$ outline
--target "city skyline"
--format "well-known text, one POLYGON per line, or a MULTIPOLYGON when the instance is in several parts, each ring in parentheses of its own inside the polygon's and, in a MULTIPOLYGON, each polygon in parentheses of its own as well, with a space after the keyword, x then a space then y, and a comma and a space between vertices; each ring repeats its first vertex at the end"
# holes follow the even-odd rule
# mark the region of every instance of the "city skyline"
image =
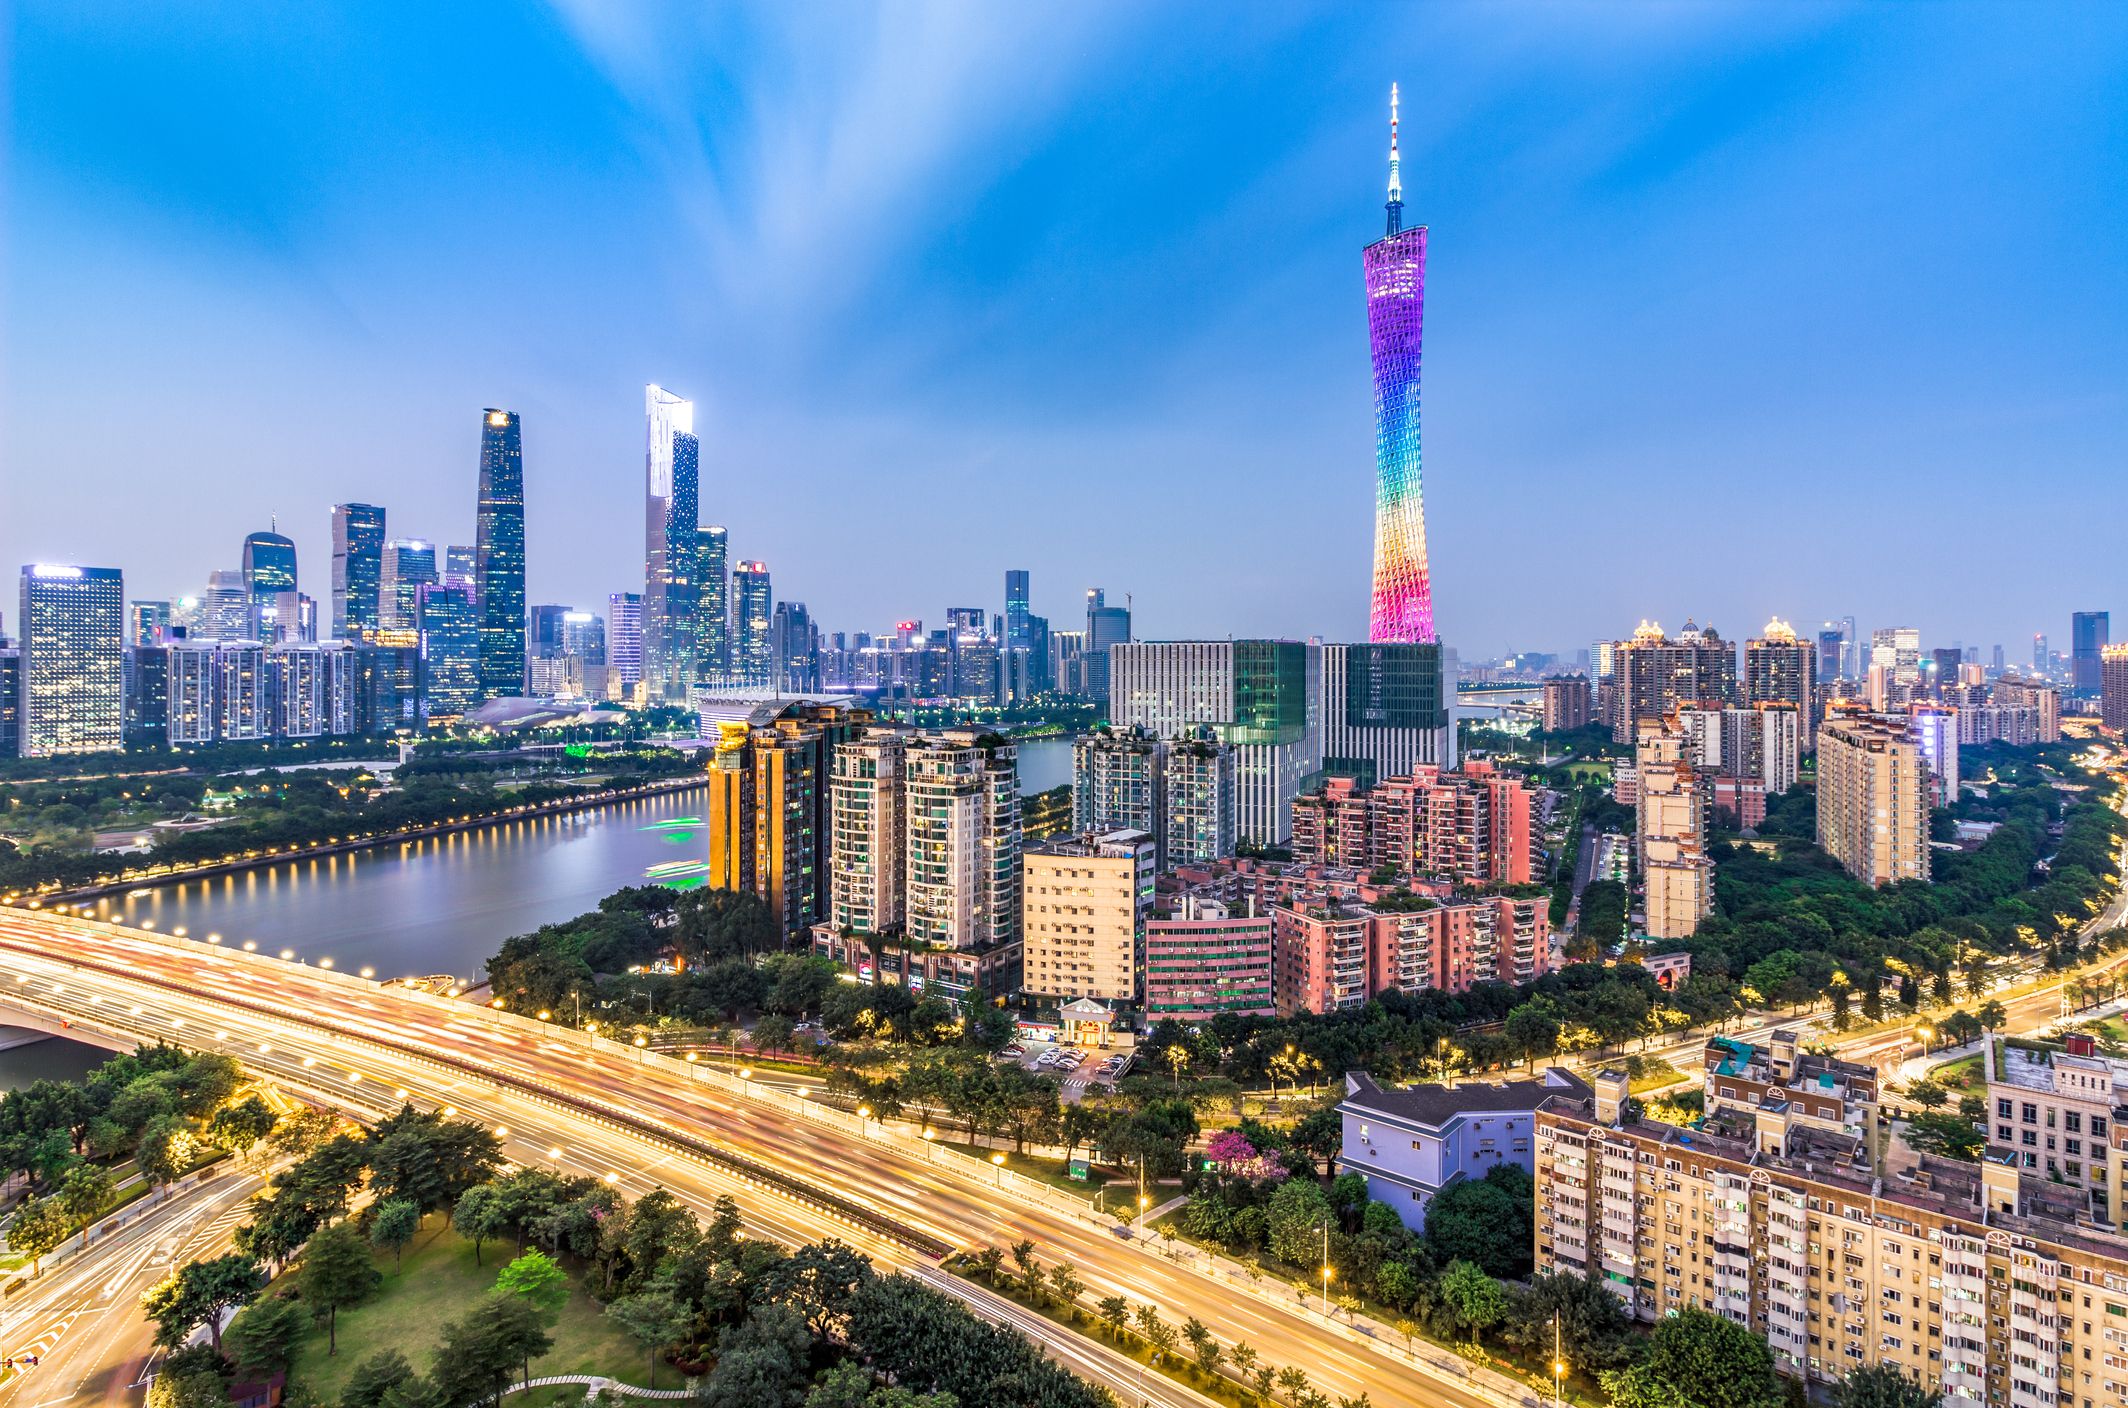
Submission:
MULTIPOLYGON (((1638 618, 1711 620, 1736 637, 1771 616, 1915 622, 1929 638, 2018 647, 2074 609, 2107 607, 2102 519, 2013 517, 2011 549, 2049 547, 2048 573, 1956 573, 1946 555, 2005 476, 2044 475, 2068 497, 2105 488, 2124 407, 2100 369, 2121 363, 2123 274, 2086 232, 2119 227, 2119 190, 2080 179, 2119 149, 2119 133, 2081 115, 2118 27, 2089 14, 2036 33, 1960 9, 1899 29, 1920 57, 1891 72, 1869 58, 1894 22, 1854 10, 1683 11, 1670 23, 1468 34, 1447 8, 1386 19, 1364 47, 1356 22, 1233 23, 1208 37, 1219 87, 1163 58, 1132 120, 1084 115, 1103 80, 1085 56, 1153 56, 1175 13, 1082 21, 1078 51, 1020 112, 990 106, 985 61, 1059 39, 1038 21, 962 26, 922 72, 941 92, 896 163, 826 93, 873 113, 902 97, 889 57, 921 49, 915 21, 881 20, 794 74, 761 58, 776 20, 739 25, 724 100, 689 92, 626 31, 583 16, 492 27, 558 109, 551 128, 482 121, 403 173, 339 144, 325 115, 248 136, 268 172, 310 153, 338 185, 274 194, 256 176, 153 161, 136 128, 65 95, 69 65, 110 57, 151 69, 140 102, 177 83, 217 134, 283 93, 234 57, 177 79, 214 31, 202 21, 119 38, 90 19, 29 18, 19 50, 22 152, 11 258, 52 275, 16 292, 5 449, 20 507, 0 525, 0 560, 123 566, 133 598, 185 596, 276 515, 321 601, 331 504, 379 503, 399 534, 472 542, 464 418, 485 404, 523 415, 530 599, 590 605, 635 583, 642 383, 677 384, 702 405, 703 516, 832 629, 873 629, 994 593, 1001 570, 1031 571, 1035 612, 1061 620, 1084 583, 1127 585, 1147 639, 1257 634, 1362 638, 1369 458, 1357 249, 1379 230, 1381 90, 1403 81, 1406 208, 1435 242, 1430 507, 1440 636, 1469 658, 1619 634, 1638 618), (428 210, 440 182, 490 157, 515 170, 550 136, 582 161, 579 177, 529 183, 516 197, 532 213, 606 182, 631 210, 661 204, 668 238, 618 245, 569 221, 536 235, 444 218, 419 252, 441 272, 490 255, 505 279, 550 256, 559 272, 516 307, 449 300, 415 311, 416 274, 372 241, 428 210), (823 248, 793 187, 799 130, 821 131, 882 238, 808 290, 805 259, 823 248), (1726 508, 1723 560, 1755 564, 1735 579, 1619 519, 1620 498, 1726 508), (1223 303, 1171 292, 1182 248, 1237 220, 1263 242, 1231 260, 1223 303), (1104 481, 1146 488, 1146 513, 1103 516, 1101 534, 1043 536, 1045 504, 1104 481), (709 243, 721 259, 639 313, 611 301, 624 248, 662 274, 709 243), (117 380, 159 437, 83 444, 81 390, 117 380), (1158 222, 1127 208, 1209 151, 1223 180, 1201 203, 1163 201, 1158 222), (993 526, 965 555, 885 551, 931 521, 993 526), (1947 92, 1986 57, 1997 97, 1975 142, 1947 92), (1522 534, 1546 568, 1517 585, 1486 568, 1501 530, 1522 534), (272 428, 339 418, 356 401, 363 412, 289 461, 272 428), (1280 40, 1323 59, 1304 83, 1266 69, 1280 40), (857 341, 798 336, 811 313, 859 319, 857 341), (1615 99, 1597 84, 1599 58, 1645 81, 1646 94, 1615 99), (182 364, 138 361, 183 324, 198 333, 182 364), (713 151, 671 146, 687 115, 707 120, 713 151), (1026 252, 1060 239, 1085 247, 1053 270, 1026 252), (1794 521, 1755 511, 1757 486, 1775 485, 1794 521), (1173 535, 1164 511, 1189 501, 1203 532, 1173 535), (98 511, 114 487, 143 510, 116 521, 98 511), (1975 298, 1966 265, 1977 242, 1991 275, 1975 298), (814 394, 827 356, 844 369, 830 399, 814 394), (692 205, 668 163, 706 177, 692 205), (1232 376, 1190 374, 1216 346, 1232 376), (1940 144, 1897 145, 1925 117, 1940 144), (1270 578, 1253 564, 1272 551, 1294 569, 1270 578), (1535 46, 1517 72, 1506 35, 1535 46)), ((403 75, 381 120, 395 132, 450 99, 403 75)), ((262 43, 303 55, 336 33, 322 17, 262 43)), ((362 50, 351 73, 391 64, 392 52, 362 50)), ((681 27, 676 56, 718 37, 681 27)))

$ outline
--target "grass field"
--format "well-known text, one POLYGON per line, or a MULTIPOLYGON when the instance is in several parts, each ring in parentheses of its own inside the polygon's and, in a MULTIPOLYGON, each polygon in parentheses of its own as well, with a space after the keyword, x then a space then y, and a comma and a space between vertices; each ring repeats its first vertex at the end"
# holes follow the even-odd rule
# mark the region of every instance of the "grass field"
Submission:
MULTIPOLYGON (((289 1380, 323 1402, 334 1402, 355 1365, 375 1354, 394 1347, 404 1353, 418 1371, 427 1372, 445 1323, 460 1317, 492 1287, 499 1269, 515 1255, 514 1242, 488 1243, 482 1248, 485 1265, 476 1266, 472 1244, 456 1235, 438 1214, 431 1216, 397 1268, 388 1255, 376 1261, 384 1278, 378 1294, 365 1304, 339 1313, 337 1354, 327 1356, 327 1335, 322 1325, 305 1341, 289 1380)), ((677 1371, 661 1363, 656 1384, 645 1382, 650 1367, 645 1352, 610 1322, 579 1285, 552 1331, 555 1349, 532 1364, 533 1377, 562 1374, 596 1374, 641 1386, 675 1388, 683 1386, 677 1371)), ((511 1397, 512 1408, 536 1408, 542 1399, 534 1395, 511 1397)), ((582 1389, 556 1390, 573 1402, 582 1402, 582 1389)))
POLYGON ((1976 1053, 1932 1068, 1929 1074, 1932 1079, 1954 1093, 1983 1090, 1985 1084, 1981 1075, 1981 1056, 1976 1053))

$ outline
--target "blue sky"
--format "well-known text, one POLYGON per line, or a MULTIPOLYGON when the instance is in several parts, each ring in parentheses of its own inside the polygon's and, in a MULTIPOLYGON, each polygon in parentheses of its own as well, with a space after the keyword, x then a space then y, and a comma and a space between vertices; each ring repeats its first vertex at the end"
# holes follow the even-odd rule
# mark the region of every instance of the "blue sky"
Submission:
POLYGON ((1387 86, 1403 85, 1407 219, 1430 225, 1424 479, 1439 621, 1464 654, 1583 644, 1649 616, 1749 633, 1771 614, 1921 625, 1929 643, 2065 640, 2072 608, 2128 608, 2120 518, 2128 447, 2128 8, 2093 5, 798 5, 470 7, 140 5, 32 0, 16 4, 7 67, 0 564, 55 559, 125 567, 136 596, 192 592, 273 514, 300 545, 306 589, 326 595, 328 505, 350 497, 386 504, 394 534, 470 542, 479 409, 523 413, 532 600, 588 604, 641 583, 642 384, 653 379, 698 400, 705 515, 831 630, 1001 601, 1005 568, 1032 569, 1036 609, 1067 626, 1088 584, 1134 596, 1141 636, 1365 632, 1373 457, 1359 248, 1380 233, 1387 86))

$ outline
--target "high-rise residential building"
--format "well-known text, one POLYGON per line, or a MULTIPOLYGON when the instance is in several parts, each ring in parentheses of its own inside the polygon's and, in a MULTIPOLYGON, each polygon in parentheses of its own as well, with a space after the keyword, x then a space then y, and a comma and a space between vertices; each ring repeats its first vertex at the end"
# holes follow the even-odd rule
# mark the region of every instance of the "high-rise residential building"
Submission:
POLYGON ((1422 500, 1420 424, 1420 377, 1427 230, 1422 224, 1403 228, 1396 88, 1391 95, 1389 172, 1386 235, 1363 251, 1377 438, 1377 490, 1370 642, 1427 643, 1436 642, 1422 500))
POLYGON ((265 647, 256 641, 218 641, 213 656, 216 735, 219 740, 233 742, 261 741, 272 736, 274 729, 274 710, 265 647))
POLYGON ((859 937, 899 933, 905 921, 904 893, 906 872, 904 767, 908 733, 873 727, 836 747, 832 763, 829 921, 837 931, 859 937))
POLYGON ((731 683, 737 689, 768 689, 774 670, 774 646, 771 630, 773 618, 771 580, 768 566, 759 560, 735 563, 731 574, 732 628, 731 683))
POLYGON ((2072 687, 2080 696, 2095 697, 2101 691, 2103 651, 2110 642, 2110 614, 2106 611, 2085 611, 2072 614, 2072 652, 2071 657, 2072 687))
POLYGON ((1456 759, 1456 732, 1453 720, 1454 683, 1446 668, 1447 651, 1436 642, 1328 644, 1321 647, 1320 696, 1313 714, 1321 733, 1322 769, 1367 780, 1408 774, 1423 766, 1454 767, 1456 759))
POLYGON ((619 681, 624 690, 631 690, 643 680, 643 598, 639 593, 610 593, 607 621, 607 662, 617 673, 619 681))
POLYGON ((1296 861, 1440 879, 1467 885, 1528 884, 1532 879, 1531 825, 1533 792, 1526 782, 1481 760, 1452 773, 1424 766, 1408 777, 1385 779, 1370 786, 1346 776, 1328 776, 1320 787, 1295 799, 1292 808, 1292 848, 1296 861))
POLYGON ((169 635, 172 619, 171 604, 167 601, 151 601, 135 600, 128 606, 126 642, 129 647, 152 647, 164 644, 169 635))
POLYGON ((1909 735, 1920 752, 1928 771, 1931 806, 1948 807, 1957 801, 1959 786, 1959 729, 1956 710, 1949 706, 1920 702, 1908 707, 1909 735))
POLYGON ((298 589, 296 548, 292 540, 275 531, 248 534, 242 544, 241 570, 247 592, 254 598, 298 589))
POLYGON ((1763 703, 1747 708, 1708 708, 1682 705, 1673 718, 1688 737, 1687 756, 1703 781, 1711 785, 1713 805, 1734 814, 1736 827, 1756 827, 1765 819, 1766 799, 1786 793, 1798 781, 1802 735, 1801 716, 1794 703, 1763 703))
POLYGON ((2034 633, 2032 647, 2031 666, 2034 672, 2043 676, 2048 672, 2051 662, 2051 655, 2049 647, 2049 640, 2045 633, 2034 633))
POLYGON ((2016 675, 2002 675, 1989 688, 1989 702, 1998 708, 2030 710, 2034 721, 2036 742, 2051 743, 2060 741, 2060 692, 2055 686, 2043 680, 2016 675))
POLYGON ((22 567, 17 621, 19 689, 17 728, 21 756, 36 757, 114 751, 123 746, 125 603, 121 570, 58 564, 35 564, 22 567))
POLYGON ((837 746, 856 737, 870 715, 841 704, 762 697, 719 696, 704 708, 704 725, 717 730, 711 768, 708 884, 715 889, 751 891, 765 902, 780 930, 788 936, 801 934, 829 915, 831 891, 828 859, 833 829, 830 774, 837 746))
POLYGON ((961 949, 989 949, 1018 942, 1020 919, 1020 804, 1016 747, 974 730, 958 729, 910 738, 905 754, 905 934, 914 943, 961 949))
POLYGON ((1682 704, 1727 704, 1737 698, 1734 649, 1711 627, 1699 628, 1689 619, 1677 638, 1668 637, 1659 625, 1643 622, 1631 639, 1614 643, 1611 724, 1615 742, 1634 743, 1641 720, 1664 718, 1682 704))
POLYGON ((387 542, 382 551, 380 575, 380 629, 399 630, 419 630, 417 607, 420 587, 440 584, 435 543, 424 540, 398 539, 387 542))
POLYGON ((1921 677, 1921 650, 1918 627, 1889 627, 1873 629, 1868 664, 1871 669, 1885 669, 1893 681, 1911 686, 1921 677))
POLYGON ((1293 895, 1272 905, 1272 971, 1275 1003, 1280 1015, 1354 1010, 1388 989, 1463 992, 1480 982, 1527 983, 1551 970, 1552 950, 1547 901, 1540 897, 1487 896, 1467 901, 1445 901, 1427 910, 1371 905, 1318 893, 1293 895))
POLYGON ((483 697, 521 696, 525 693, 526 649, 526 559, 523 474, 520 421, 517 412, 488 407, 484 412, 481 437, 476 525, 475 593, 480 615, 480 689, 483 697))
POLYGON ((1162 740, 1141 729, 1109 727, 1078 736, 1073 745, 1073 832, 1080 835, 1130 830, 1158 837, 1164 808, 1164 762, 1166 747, 1162 740))
POLYGON ((256 618, 248 584, 243 572, 234 570, 216 570, 210 573, 207 587, 201 601, 200 624, 210 636, 227 639, 241 639, 252 635, 256 618))
POLYGON ((2106 728, 2119 731, 2128 731, 2128 644, 2109 645, 2101 650, 2101 723, 2106 728))
POLYGON ((1147 917, 1152 903, 1157 869, 1154 836, 1147 830, 1118 830, 1101 833, 1081 833, 1028 846, 1023 853, 1023 987, 1029 993, 1066 1000, 1087 999, 1107 1003, 1135 1004, 1139 999, 1147 917))
POLYGON ((1206 863, 1232 858, 1238 845, 1237 818, 1238 793, 1235 749, 1206 728, 1168 743, 1162 766, 1163 777, 1160 843, 1163 866, 1206 863))
POLYGON ((382 625, 381 592, 387 514, 383 507, 358 503, 335 504, 331 517, 332 556, 330 616, 332 637, 344 640, 361 640, 382 625))
POLYGON ((1117 726, 1143 729, 1155 737, 1172 738, 1208 725, 1235 750, 1238 837, 1257 845, 1282 845, 1290 833, 1290 807, 1304 780, 1322 767, 1322 736, 1317 720, 1323 648, 1298 641, 1246 640, 1239 641, 1123 642, 1110 646, 1111 680, 1110 717, 1117 726))
POLYGON ((696 582, 699 522, 699 444, 694 433, 694 404, 653 384, 646 387, 646 581, 643 605, 644 671, 653 701, 684 705, 694 681, 698 647, 698 592, 696 582))
POLYGON ((732 666, 732 586, 729 573, 727 529, 719 525, 706 525, 697 530, 697 679, 718 688, 728 679, 732 666))
POLYGON ((1108 700, 1112 674, 1111 647, 1132 641, 1131 612, 1129 606, 1117 607, 1106 604, 1104 589, 1096 587, 1087 591, 1086 629, 1075 658, 1078 676, 1077 694, 1093 700, 1108 700))
MULTIPOLYGON (((125 654, 125 685, 124 738, 126 747, 160 747, 167 741, 169 646, 159 643, 128 645, 125 654)), ((0 757, 9 756, 4 744, 0 745, 0 757)))
POLYGON ((1745 641, 1743 703, 1749 706, 1764 703, 1785 703, 1795 707, 1806 742, 1814 738, 1818 707, 1816 652, 1810 643, 1801 640, 1785 621, 1775 618, 1769 622, 1762 636, 1745 641))
POLYGON ((213 743, 219 736, 220 718, 218 710, 218 642, 205 638, 175 640, 167 650, 166 706, 165 715, 167 742, 173 747, 213 743))
POLYGON ((356 709, 355 651, 343 643, 323 644, 285 645, 269 653, 266 662, 270 682, 269 697, 274 715, 272 726, 277 736, 296 739, 347 735, 355 731, 356 709))
POLYGON ((1693 759, 1691 738, 1674 717, 1641 720, 1637 734, 1635 760, 1639 786, 1636 814, 1636 850, 1644 881, 1646 934, 1655 939, 1689 938, 1713 909, 1714 866, 1707 849, 1707 796, 1693 759))
POLYGON ((1009 650, 1031 650, 1033 645, 1029 599, 1029 574, 1026 570, 1012 569, 1005 573, 1004 645, 1009 650))
POLYGON ((433 583, 416 588, 415 608, 421 663, 421 719, 424 725, 433 726, 454 722, 480 703, 480 617, 464 588, 433 583))
POLYGON ((21 729, 22 683, 20 650, 14 645, 0 646, 0 758, 20 756, 22 750, 21 729))
POLYGON ((1910 879, 1927 881, 1930 873, 1929 821, 1932 786, 1927 762, 1912 737, 1908 719, 1840 709, 1830 714, 1819 729, 1817 776, 1817 843, 1854 877, 1875 887, 1910 879))
POLYGON ((1592 694, 1589 677, 1581 675, 1548 677, 1544 682, 1542 701, 1542 726, 1548 732, 1565 732, 1588 727, 1592 721, 1592 694))

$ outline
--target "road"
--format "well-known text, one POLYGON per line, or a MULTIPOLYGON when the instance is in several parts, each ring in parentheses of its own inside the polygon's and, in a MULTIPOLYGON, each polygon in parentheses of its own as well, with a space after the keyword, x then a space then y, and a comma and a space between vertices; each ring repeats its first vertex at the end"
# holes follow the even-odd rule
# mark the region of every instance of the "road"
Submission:
POLYGON ((0 1384, 0 1404, 12 1408, 55 1408, 59 1405, 116 1405, 137 1403, 152 1349, 152 1328, 136 1308, 139 1297, 175 1265, 225 1251, 251 1197, 264 1187, 265 1171, 234 1169, 173 1194, 86 1250, 32 1280, 0 1316, 0 1341, 9 1357, 38 1356, 40 1363, 0 1384))
MULTIPOLYGON (((601 1176, 634 1195, 660 1185, 701 1206, 732 1192, 762 1233, 791 1243, 838 1235, 887 1265, 938 1276, 927 1257, 823 1210, 774 1196, 660 1139, 663 1130, 739 1154, 955 1248, 1033 1242, 1045 1263, 1070 1262, 1096 1298, 1113 1294, 1156 1305, 1171 1324, 1196 1316, 1229 1344, 1247 1341, 1273 1366, 1299 1366, 1332 1397, 1368 1396, 1383 1408, 1492 1408, 1499 1400, 1452 1376, 1302 1308, 1286 1291, 1266 1295, 1118 1238, 1109 1226, 1001 1192, 983 1173, 926 1159, 923 1148, 869 1124, 865 1134, 797 1117, 770 1099, 667 1075, 620 1047, 557 1028, 528 1029, 492 1012, 264 957, 57 916, 16 911, 0 914, 0 997, 116 1037, 149 1036, 232 1053, 256 1069, 348 1110, 383 1108, 408 1098, 501 1128, 511 1159, 601 1176)), ((1099 1343, 1015 1311, 1012 1317, 1075 1370, 1138 1403, 1137 1368, 1099 1343)), ((1150 1377, 1144 1391, 1152 1403, 1202 1405, 1202 1396, 1150 1377)), ((993 1315, 1006 1314, 993 1299, 955 1281, 952 1289, 993 1315)))

